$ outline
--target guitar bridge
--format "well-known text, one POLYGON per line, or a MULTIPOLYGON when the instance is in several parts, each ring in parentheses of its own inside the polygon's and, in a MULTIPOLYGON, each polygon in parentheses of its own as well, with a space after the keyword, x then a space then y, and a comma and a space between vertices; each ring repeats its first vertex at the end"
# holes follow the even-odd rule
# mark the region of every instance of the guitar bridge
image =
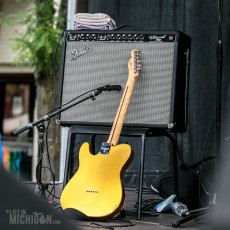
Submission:
POLYGON ((104 154, 108 154, 111 146, 110 144, 105 142, 106 143, 102 143, 99 153, 104 154))

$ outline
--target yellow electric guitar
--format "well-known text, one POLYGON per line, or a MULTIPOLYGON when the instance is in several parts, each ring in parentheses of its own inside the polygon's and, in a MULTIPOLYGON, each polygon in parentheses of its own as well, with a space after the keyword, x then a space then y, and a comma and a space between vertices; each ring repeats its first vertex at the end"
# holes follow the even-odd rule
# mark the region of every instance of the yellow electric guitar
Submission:
POLYGON ((92 219, 105 220, 115 217, 123 209, 125 194, 122 182, 123 174, 130 164, 133 158, 133 153, 131 147, 127 144, 118 144, 117 146, 123 124, 135 83, 135 79, 138 77, 140 68, 140 51, 136 50, 131 50, 131 57, 128 64, 129 74, 128 79, 110 134, 107 142, 102 144, 100 151, 95 156, 91 152, 90 145, 86 142, 82 144, 79 153, 79 167, 77 171, 67 184, 64 189, 61 195, 61 205, 64 212, 79 215, 86 219, 92 219))

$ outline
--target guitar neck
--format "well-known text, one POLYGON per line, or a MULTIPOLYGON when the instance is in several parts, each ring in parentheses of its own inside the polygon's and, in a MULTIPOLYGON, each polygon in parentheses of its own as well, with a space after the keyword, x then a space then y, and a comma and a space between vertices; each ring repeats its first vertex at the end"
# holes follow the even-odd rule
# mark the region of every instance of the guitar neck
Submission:
POLYGON ((116 145, 118 142, 123 125, 125 117, 127 112, 131 97, 134 88, 135 82, 135 78, 131 76, 129 76, 122 98, 120 102, 120 103, 115 119, 111 130, 110 135, 107 142, 108 143, 112 145, 116 145))

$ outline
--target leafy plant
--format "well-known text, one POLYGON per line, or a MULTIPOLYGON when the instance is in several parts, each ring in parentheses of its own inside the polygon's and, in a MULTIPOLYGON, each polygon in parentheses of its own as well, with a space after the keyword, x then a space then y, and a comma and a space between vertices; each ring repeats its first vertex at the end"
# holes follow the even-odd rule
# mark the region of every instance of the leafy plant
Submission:
POLYGON ((51 76, 53 73, 53 66, 54 56, 58 41, 62 32, 63 22, 64 20, 55 16, 55 12, 53 4, 53 0, 45 0, 41 1, 36 0, 33 7, 24 11, 13 17, 16 18, 18 23, 26 25, 26 30, 23 32, 15 31, 17 32, 17 36, 13 38, 14 42, 13 47, 12 47, 14 51, 17 51, 16 64, 21 65, 26 65, 34 68, 35 72, 39 73, 40 75, 51 76))

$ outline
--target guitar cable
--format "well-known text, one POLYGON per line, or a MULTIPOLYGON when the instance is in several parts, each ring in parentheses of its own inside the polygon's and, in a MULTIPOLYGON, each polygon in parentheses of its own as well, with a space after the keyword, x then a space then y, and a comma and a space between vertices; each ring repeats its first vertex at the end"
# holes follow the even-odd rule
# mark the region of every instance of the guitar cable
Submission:
MULTIPOLYGON (((53 171, 50 159, 49 151, 48 146, 48 131, 50 120, 49 120, 47 124, 47 126, 45 130, 45 140, 46 148, 48 163, 48 167, 43 167, 42 165, 41 169, 45 169, 44 168, 49 170, 52 176, 53 181, 53 185, 51 191, 47 190, 49 189, 47 187, 46 190, 49 194, 47 198, 47 199, 52 195, 51 201, 52 199, 52 202, 54 197, 58 199, 58 197, 56 197, 55 185, 56 185, 54 172, 53 171)), ((63 30, 59 38, 55 52, 53 62, 53 84, 54 94, 52 100, 52 104, 51 108, 53 108, 57 92, 57 88, 56 84, 57 80, 56 72, 57 68, 57 57, 58 53, 61 43, 61 41, 64 35, 65 30, 63 30)), ((36 178, 37 176, 38 170, 38 166, 42 159, 43 159, 43 155, 42 155, 37 164, 36 169, 36 178)), ((52 109, 51 110, 52 112, 52 109)))
MULTIPOLYGON (((190 171, 197 176, 198 176, 199 180, 199 200, 203 207, 205 206, 202 200, 200 195, 201 193, 201 186, 205 187, 204 186, 202 182, 202 180, 207 183, 207 184, 210 188, 214 195, 215 191, 215 190, 213 186, 209 180, 203 176, 202 175, 202 170, 204 161, 204 157, 206 150, 208 138, 210 134, 212 125, 213 123, 216 112, 216 107, 215 107, 211 120, 211 121, 208 128, 207 135, 206 133, 203 149, 201 155, 202 157, 200 166, 199 171, 199 172, 196 171, 183 160, 182 154, 179 149, 178 146, 177 133, 175 133, 176 147, 176 151, 179 159, 184 166, 190 171)), ((210 193, 209 194, 210 196, 210 193)))
MULTIPOLYGON (((53 84, 54 82, 53 88, 54 94, 52 99, 52 103, 51 110, 47 113, 45 114, 47 115, 56 110, 61 108, 62 107, 67 105, 81 97, 88 93, 98 89, 94 89, 90 90, 89 91, 78 96, 66 103, 56 107, 54 107, 55 99, 56 101, 57 89, 57 83, 56 85, 57 80, 56 71, 57 63, 57 59, 58 51, 60 47, 62 38, 63 38, 65 30, 64 29, 60 36, 56 49, 54 57, 53 66, 53 84)), ((55 176, 52 167, 50 157, 48 146, 48 132, 50 121, 49 119, 45 130, 45 140, 47 156, 48 163, 48 167, 42 167, 43 170, 45 168, 49 170, 52 176, 53 181, 53 185, 50 191, 49 190, 47 187, 46 190, 49 194, 47 198, 47 199, 51 196, 52 196, 51 200, 53 200, 53 198, 60 199, 60 197, 57 197, 56 194, 55 187, 56 183, 55 180, 55 176)), ((40 162, 43 158, 43 156, 42 155, 37 164, 36 170, 36 174, 37 176, 38 166, 40 162)))

